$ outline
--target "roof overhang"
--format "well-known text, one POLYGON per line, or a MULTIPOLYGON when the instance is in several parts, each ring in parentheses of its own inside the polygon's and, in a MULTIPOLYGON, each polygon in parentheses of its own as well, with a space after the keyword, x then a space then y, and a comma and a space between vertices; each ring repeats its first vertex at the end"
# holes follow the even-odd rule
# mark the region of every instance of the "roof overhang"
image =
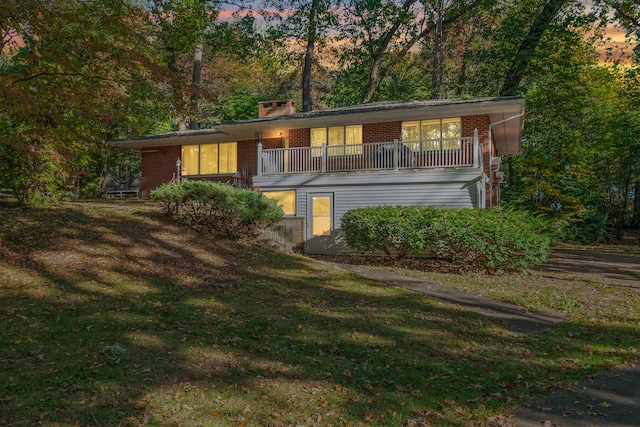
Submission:
POLYGON ((498 154, 515 154, 520 151, 523 122, 524 99, 517 97, 492 98, 371 103, 342 108, 323 110, 220 124, 211 129, 183 131, 152 135, 111 142, 116 146, 133 149, 140 149, 151 147, 252 140, 286 137, 290 129, 353 125, 381 122, 403 121, 472 115, 488 115, 492 124, 500 122, 491 128, 498 154))

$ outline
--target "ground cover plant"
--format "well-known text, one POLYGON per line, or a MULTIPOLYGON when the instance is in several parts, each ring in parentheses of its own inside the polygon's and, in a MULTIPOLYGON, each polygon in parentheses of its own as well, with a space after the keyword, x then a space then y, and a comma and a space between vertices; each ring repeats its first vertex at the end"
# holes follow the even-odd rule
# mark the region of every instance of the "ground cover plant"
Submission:
MULTIPOLYGON (((213 238, 172 222, 151 201, 73 202, 28 211, 0 202, 0 400, 0 425, 24 426, 189 425, 244 426, 480 426, 541 395, 638 356, 640 309, 636 291, 596 284, 549 289, 553 278, 532 274, 509 274, 491 277, 471 276, 478 286, 495 289, 497 298, 509 282, 509 291, 521 304, 566 311, 567 321, 541 334, 530 336, 509 332, 503 325, 443 301, 358 277, 309 258, 280 253, 259 242, 235 242, 213 238), (553 293, 547 297, 534 296, 536 290, 553 293)), ((440 282, 469 282, 469 277, 439 273, 440 282)))

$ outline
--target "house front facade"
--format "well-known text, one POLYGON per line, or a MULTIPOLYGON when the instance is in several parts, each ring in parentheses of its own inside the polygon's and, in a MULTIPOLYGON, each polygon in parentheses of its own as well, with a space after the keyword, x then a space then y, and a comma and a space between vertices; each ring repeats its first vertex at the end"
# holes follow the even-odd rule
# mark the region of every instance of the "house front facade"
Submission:
POLYGON ((525 100, 516 96, 494 98, 376 103, 296 114, 292 100, 260 103, 258 119, 222 124, 212 129, 167 133, 114 142, 118 146, 140 150, 142 154, 142 196, 148 196, 155 187, 181 178, 213 180, 253 189, 279 201, 286 215, 285 226, 290 240, 298 241, 307 254, 337 254, 350 252, 341 233, 341 217, 353 208, 385 205, 483 208, 500 205, 501 157, 520 152, 525 100))

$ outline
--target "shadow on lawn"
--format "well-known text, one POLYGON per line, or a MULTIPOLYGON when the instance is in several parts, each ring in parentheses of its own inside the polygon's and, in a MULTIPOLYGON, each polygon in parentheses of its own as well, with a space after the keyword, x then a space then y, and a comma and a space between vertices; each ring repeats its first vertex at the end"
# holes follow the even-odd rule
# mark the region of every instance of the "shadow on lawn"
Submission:
POLYGON ((637 331, 600 325, 563 324, 544 334, 525 336, 508 333, 499 324, 448 303, 326 269, 308 258, 284 255, 258 244, 239 244, 213 239, 170 223, 153 210, 123 206, 122 211, 75 208, 28 211, 0 208, 0 246, 7 282, 1 287, 0 317, 3 321, 0 380, 0 424, 24 426, 37 424, 64 425, 236 425, 244 420, 250 425, 374 424, 387 425, 415 425, 419 422, 465 426, 610 365, 609 361, 587 366, 585 360, 600 352, 605 359, 614 357, 606 344, 619 339, 620 349, 637 338, 637 331))

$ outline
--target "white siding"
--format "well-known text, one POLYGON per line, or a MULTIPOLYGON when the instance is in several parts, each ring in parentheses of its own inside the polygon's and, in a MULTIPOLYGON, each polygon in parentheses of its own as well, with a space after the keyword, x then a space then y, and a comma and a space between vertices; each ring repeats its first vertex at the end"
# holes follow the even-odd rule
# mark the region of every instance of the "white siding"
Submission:
MULTIPOLYGON (((348 211, 356 208, 386 205, 387 206, 424 206, 447 207, 470 208, 475 207, 478 199, 475 183, 469 184, 451 183, 445 184, 437 184, 378 186, 346 186, 326 187, 322 188, 322 193, 334 193, 334 229, 335 249, 336 253, 347 253, 348 249, 342 237, 341 222, 343 215, 348 211)), ((313 188, 300 188, 298 192, 298 200, 304 203, 305 215, 306 211, 307 194, 315 192, 313 188)))
POLYGON ((297 188, 297 216, 307 218, 304 231, 308 233, 308 201, 310 193, 334 193, 334 226, 335 253, 343 254, 348 253, 348 249, 341 235, 341 219, 346 212, 356 208, 378 206, 425 206, 471 208, 478 207, 479 196, 477 182, 481 179, 478 171, 466 169, 451 171, 433 171, 429 173, 417 173, 409 174, 400 172, 383 174, 363 174, 299 175, 285 179, 281 176, 276 180, 262 179, 259 184, 261 190, 266 191, 282 188, 297 188))

